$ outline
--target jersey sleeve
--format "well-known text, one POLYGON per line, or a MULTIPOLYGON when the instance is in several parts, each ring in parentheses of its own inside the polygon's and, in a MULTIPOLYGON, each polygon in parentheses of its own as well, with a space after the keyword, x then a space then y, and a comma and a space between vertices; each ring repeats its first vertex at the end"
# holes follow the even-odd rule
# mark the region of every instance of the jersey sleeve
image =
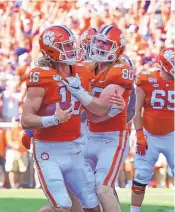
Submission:
POLYGON ((26 78, 26 84, 27 88, 32 87, 41 87, 45 88, 48 82, 48 74, 45 73, 44 70, 43 70, 40 68, 35 68, 31 70, 26 78))
POLYGON ((136 80, 135 81, 137 86, 142 87, 140 88, 145 89, 145 87, 148 83, 148 78, 149 72, 145 71, 144 72, 140 72, 136 77, 136 80))
POLYGON ((133 68, 131 66, 127 65, 117 64, 119 65, 115 65, 111 68, 110 72, 110 76, 108 80, 108 84, 114 84, 119 85, 125 88, 125 89, 132 90, 133 85, 134 81, 134 74, 135 76, 133 68))

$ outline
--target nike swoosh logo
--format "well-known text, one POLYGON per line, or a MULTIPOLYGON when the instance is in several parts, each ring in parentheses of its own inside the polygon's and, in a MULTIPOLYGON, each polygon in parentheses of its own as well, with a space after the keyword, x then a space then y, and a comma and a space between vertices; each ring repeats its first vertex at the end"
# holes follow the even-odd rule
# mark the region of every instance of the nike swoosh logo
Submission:
POLYGON ((79 88, 80 87, 69 86, 71 87, 78 90, 79 88))
POLYGON ((111 143, 111 141, 107 141, 109 142, 105 142, 106 144, 111 143))

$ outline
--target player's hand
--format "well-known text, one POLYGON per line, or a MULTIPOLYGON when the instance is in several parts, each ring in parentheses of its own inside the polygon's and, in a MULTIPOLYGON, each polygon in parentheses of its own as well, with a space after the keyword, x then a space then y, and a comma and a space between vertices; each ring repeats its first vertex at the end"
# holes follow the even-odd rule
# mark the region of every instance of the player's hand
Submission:
POLYGON ((147 148, 148 150, 148 144, 146 139, 145 138, 143 131, 143 129, 139 129, 137 130, 136 131, 137 136, 136 149, 136 153, 140 155, 145 155, 146 153, 147 148))
POLYGON ((111 94, 109 97, 109 101, 111 104, 116 106, 118 110, 122 111, 123 109, 124 111, 125 106, 125 102, 123 97, 117 93, 117 92, 116 90, 115 94, 111 94))
POLYGON ((73 103, 72 106, 66 110, 62 110, 60 107, 59 103, 56 103, 56 106, 55 117, 58 119, 59 123, 63 123, 68 121, 72 116, 74 108, 74 107, 73 103))
POLYGON ((83 105, 86 107, 88 105, 92 102, 92 96, 81 86, 81 82, 78 74, 76 74, 76 77, 67 77, 64 79, 62 79, 62 82, 66 87, 70 93, 78 99, 81 103, 83 105))
POLYGON ((71 77, 67 77, 64 79, 62 79, 62 82, 66 87, 71 94, 75 96, 80 93, 82 89, 84 92, 84 88, 81 86, 81 82, 78 74, 76 74, 76 77, 72 77, 71 75, 71 77))
POLYGON ((33 132, 31 129, 31 132, 25 131, 22 138, 22 143, 25 147, 26 149, 30 149, 31 145, 31 139, 33 136, 33 132))
POLYGON ((120 95, 116 92, 114 93, 116 94, 111 94, 108 99, 109 99, 109 101, 111 105, 111 107, 108 112, 108 116, 113 117, 120 113, 120 112, 124 110, 125 106, 125 102, 122 96, 120 95))

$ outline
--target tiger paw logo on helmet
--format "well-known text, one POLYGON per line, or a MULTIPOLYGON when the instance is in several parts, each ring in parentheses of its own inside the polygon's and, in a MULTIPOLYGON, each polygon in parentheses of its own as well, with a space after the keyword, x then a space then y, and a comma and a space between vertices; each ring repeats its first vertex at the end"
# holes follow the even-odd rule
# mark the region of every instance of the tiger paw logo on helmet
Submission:
POLYGON ((165 51, 164 56, 165 59, 169 61, 175 57, 173 56, 175 56, 173 51, 171 50, 167 50, 169 51, 165 51))
POLYGON ((54 32, 53 31, 49 31, 43 34, 43 43, 46 45, 52 46, 53 44, 53 42, 55 38, 54 32))

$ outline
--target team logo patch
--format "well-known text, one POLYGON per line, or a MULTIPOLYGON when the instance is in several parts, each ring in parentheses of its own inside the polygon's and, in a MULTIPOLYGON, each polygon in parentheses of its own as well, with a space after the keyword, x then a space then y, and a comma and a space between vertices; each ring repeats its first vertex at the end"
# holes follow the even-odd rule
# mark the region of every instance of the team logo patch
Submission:
POLYGON ((155 88, 160 86, 158 85, 160 84, 153 84, 153 88, 154 86, 155 88))
POLYGON ((158 82, 157 81, 157 79, 155 78, 148 78, 148 81, 154 83, 158 82))
POLYGON ((58 75, 53 75, 53 80, 57 81, 61 81, 62 79, 62 77, 58 75))
POLYGON ((44 160, 48 160, 49 158, 49 154, 47 152, 43 152, 41 155, 41 159, 44 160))

